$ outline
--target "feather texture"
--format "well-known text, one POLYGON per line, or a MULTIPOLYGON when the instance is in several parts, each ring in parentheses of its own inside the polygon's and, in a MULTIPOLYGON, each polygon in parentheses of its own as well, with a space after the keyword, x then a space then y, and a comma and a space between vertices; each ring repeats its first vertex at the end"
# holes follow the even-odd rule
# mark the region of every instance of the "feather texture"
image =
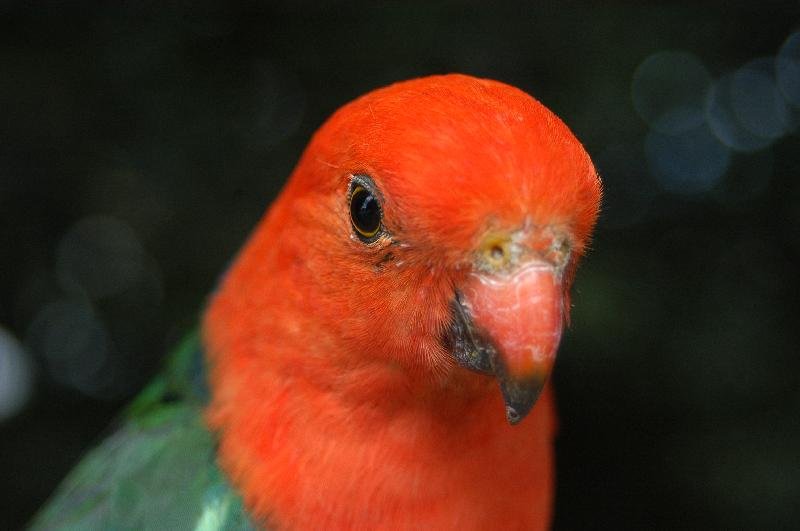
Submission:
POLYGON ((197 335, 193 334, 171 357, 167 368, 137 399, 120 419, 120 426, 96 448, 89 453, 61 484, 50 502, 36 517, 31 526, 33 530, 81 530, 93 529, 138 530, 193 529, 198 531, 254 529, 237 493, 231 487, 216 463, 216 442, 204 424, 201 414, 205 396, 203 356, 197 335))
POLYGON ((549 524, 552 500, 554 416, 551 393, 547 389, 526 421, 513 428, 505 422, 503 402, 494 379, 457 366, 442 337, 451 320, 450 301, 470 270, 478 240, 488 231, 553 225, 569 235, 573 256, 569 276, 585 246, 596 217, 601 183, 581 144, 555 115, 522 91, 497 82, 456 75, 413 80, 377 90, 343 107, 315 134, 283 192, 256 229, 212 299, 203 324, 210 355, 212 400, 208 413, 209 424, 221 435, 220 461, 257 519, 285 529, 429 528, 433 529, 544 528, 549 524), (354 175, 369 175, 382 203, 385 235, 368 246, 352 234, 346 193, 354 175))

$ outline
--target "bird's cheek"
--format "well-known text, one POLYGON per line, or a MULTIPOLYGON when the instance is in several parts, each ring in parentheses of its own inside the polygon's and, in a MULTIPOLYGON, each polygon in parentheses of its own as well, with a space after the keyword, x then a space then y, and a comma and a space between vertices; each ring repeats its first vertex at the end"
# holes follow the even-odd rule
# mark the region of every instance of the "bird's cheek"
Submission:
POLYGON ((476 327, 493 347, 489 357, 492 371, 498 379, 506 403, 508 420, 514 424, 526 415, 536 400, 552 368, 562 333, 564 318, 564 292, 560 270, 545 261, 531 261, 510 272, 501 274, 483 273, 471 274, 461 289, 465 305, 476 327))

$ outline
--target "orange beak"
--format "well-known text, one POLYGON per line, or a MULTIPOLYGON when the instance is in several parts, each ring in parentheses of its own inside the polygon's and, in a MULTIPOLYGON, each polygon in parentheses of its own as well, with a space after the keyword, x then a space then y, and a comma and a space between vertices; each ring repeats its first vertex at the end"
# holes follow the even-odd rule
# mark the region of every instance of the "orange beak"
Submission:
POLYGON ((531 260, 519 265, 509 272, 487 273, 473 273, 462 287, 456 303, 461 306, 470 338, 473 343, 473 363, 459 359, 462 364, 475 369, 493 373, 497 378, 505 401, 507 419, 512 425, 520 422, 532 408, 551 372, 562 333, 564 318, 564 302, 561 270, 551 263, 543 260, 531 260))

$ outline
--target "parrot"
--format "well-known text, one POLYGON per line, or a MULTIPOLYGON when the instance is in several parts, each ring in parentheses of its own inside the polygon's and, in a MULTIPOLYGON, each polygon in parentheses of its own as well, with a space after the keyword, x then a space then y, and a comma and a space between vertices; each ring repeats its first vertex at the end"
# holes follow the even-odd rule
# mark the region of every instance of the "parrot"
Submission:
POLYGON ((211 293, 198 326, 167 359, 164 369, 123 412, 114 431, 78 464, 31 523, 32 529, 546 529, 552 524, 555 477, 554 447, 557 419, 550 375, 571 305, 570 294, 578 263, 587 251, 600 207, 603 184, 585 148, 555 114, 522 90, 497 81, 458 74, 414 78, 376 89, 342 106, 315 132, 285 185, 211 293))

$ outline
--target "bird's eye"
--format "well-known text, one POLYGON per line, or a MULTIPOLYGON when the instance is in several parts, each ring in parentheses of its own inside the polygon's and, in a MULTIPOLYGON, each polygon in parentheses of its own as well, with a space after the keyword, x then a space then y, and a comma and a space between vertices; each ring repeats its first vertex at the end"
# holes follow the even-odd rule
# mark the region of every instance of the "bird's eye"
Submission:
POLYGON ((354 182, 354 186, 350 195, 350 211, 351 221, 356 233, 363 241, 368 242, 373 241, 380 231, 381 225, 381 208, 377 197, 369 190, 360 184, 354 182))

